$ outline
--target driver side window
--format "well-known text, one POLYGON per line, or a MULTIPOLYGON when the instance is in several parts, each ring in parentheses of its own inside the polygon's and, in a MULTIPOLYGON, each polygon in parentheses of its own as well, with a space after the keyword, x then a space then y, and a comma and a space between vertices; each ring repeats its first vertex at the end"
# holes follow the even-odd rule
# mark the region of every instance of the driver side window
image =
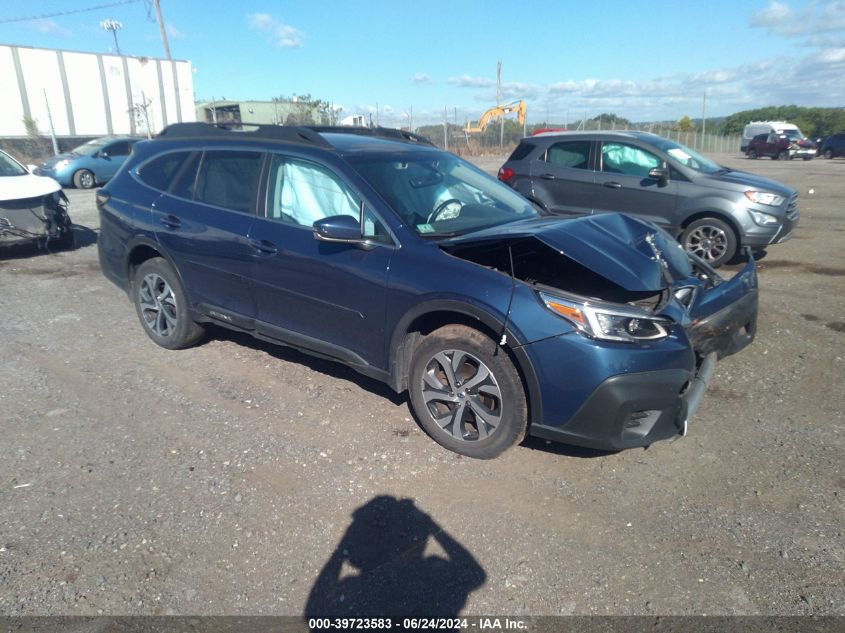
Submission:
POLYGON ((612 173, 642 177, 647 177, 650 169, 661 166, 661 160, 656 156, 635 146, 619 143, 604 143, 602 147, 602 171, 612 173))
POLYGON ((267 212, 269 218, 304 227, 311 228, 315 221, 335 215, 350 215, 360 219, 360 202, 357 197, 337 176, 321 166, 311 162, 275 155, 273 160, 270 172, 267 212))

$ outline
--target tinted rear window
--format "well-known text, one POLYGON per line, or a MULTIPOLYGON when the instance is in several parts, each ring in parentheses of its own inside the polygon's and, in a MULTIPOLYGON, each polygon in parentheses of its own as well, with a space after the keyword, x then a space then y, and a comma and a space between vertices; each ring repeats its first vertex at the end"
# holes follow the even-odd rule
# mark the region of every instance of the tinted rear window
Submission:
POLYGON ((196 182, 195 200, 216 206, 241 212, 252 213, 257 192, 262 156, 260 152, 236 151, 210 151, 205 153, 196 182))
POLYGON ((143 165, 138 171, 138 175, 142 182, 155 189, 162 191, 167 190, 171 182, 178 172, 179 168, 190 154, 190 152, 175 152, 162 155, 143 165))
POLYGON ((524 159, 526 157, 535 149, 536 145, 529 143, 525 142, 521 142, 513 152, 508 160, 512 161, 524 159))

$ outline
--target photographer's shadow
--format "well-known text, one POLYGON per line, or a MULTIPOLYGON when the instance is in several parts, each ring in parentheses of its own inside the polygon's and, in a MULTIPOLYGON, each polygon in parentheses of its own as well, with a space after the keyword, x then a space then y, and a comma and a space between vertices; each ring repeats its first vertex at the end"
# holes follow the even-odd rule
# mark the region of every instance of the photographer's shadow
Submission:
POLYGON ((310 593, 305 609, 305 618, 346 617, 457 617, 471 592, 484 584, 487 574, 467 550, 409 499, 398 500, 391 496, 378 496, 352 513, 353 520, 336 549, 321 571, 310 593))

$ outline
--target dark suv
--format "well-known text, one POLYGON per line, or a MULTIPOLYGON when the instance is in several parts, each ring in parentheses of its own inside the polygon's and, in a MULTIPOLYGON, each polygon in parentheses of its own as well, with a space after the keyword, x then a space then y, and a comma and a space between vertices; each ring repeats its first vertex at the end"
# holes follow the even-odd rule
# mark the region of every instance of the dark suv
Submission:
POLYGON ((678 239, 686 250, 702 258, 715 267, 735 259, 745 245, 757 251, 789 239, 799 216, 796 191, 770 179, 724 167, 673 141, 646 132, 621 131, 617 132, 570 132, 543 134, 523 139, 499 172, 499 179, 552 213, 573 217, 616 211, 637 215, 662 227, 678 239))
POLYGON ((103 272, 130 295, 146 334, 164 348, 181 348, 199 341, 206 324, 213 323, 340 362, 409 394, 412 411, 430 436, 448 449, 473 457, 492 458, 528 434, 603 449, 633 448, 684 433, 718 357, 743 349, 754 337, 757 308, 757 279, 753 259, 729 281, 722 280, 704 261, 686 256, 669 235, 640 220, 615 213, 572 221, 546 215, 508 188, 455 155, 437 150, 418 137, 388 130, 262 127, 250 132, 223 130, 203 124, 180 124, 166 128, 157 139, 138 143, 126 165, 97 196, 101 222, 99 253, 103 272))
POLYGON ((829 160, 836 157, 845 157, 845 133, 837 133, 827 137, 822 141, 819 153, 829 160))

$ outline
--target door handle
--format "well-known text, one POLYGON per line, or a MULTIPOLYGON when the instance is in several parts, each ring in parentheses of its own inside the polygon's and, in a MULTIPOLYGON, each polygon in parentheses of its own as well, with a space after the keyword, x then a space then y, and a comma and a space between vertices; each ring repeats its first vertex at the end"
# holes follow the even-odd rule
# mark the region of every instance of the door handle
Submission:
POLYGON ((171 214, 168 214, 161 217, 159 221, 162 225, 172 229, 178 229, 181 225, 181 221, 178 217, 171 214))
POLYGON ((541 179, 548 180, 555 180, 556 178, 555 174, 545 173, 540 176, 541 179))
POLYGON ((622 188, 622 185, 618 182, 612 181, 608 181, 610 182, 604 182, 603 184, 605 187, 619 189, 617 188, 622 188))
POLYGON ((265 240, 249 239, 248 241, 250 246, 255 250, 265 254, 275 254, 278 252, 278 248, 272 242, 265 240))

